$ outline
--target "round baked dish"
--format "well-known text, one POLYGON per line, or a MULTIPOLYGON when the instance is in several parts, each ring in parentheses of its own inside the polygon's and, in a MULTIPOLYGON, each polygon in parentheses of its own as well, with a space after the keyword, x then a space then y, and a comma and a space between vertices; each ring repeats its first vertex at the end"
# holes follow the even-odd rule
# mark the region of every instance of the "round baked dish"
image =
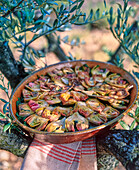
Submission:
POLYGON ((68 143, 86 139, 96 134, 106 131, 117 123, 127 112, 131 107, 136 99, 137 95, 137 82, 128 72, 112 64, 94 61, 83 60, 79 61, 63 62, 46 67, 31 74, 20 82, 13 92, 10 101, 10 111, 17 124, 27 131, 34 134, 36 138, 53 143, 68 143))

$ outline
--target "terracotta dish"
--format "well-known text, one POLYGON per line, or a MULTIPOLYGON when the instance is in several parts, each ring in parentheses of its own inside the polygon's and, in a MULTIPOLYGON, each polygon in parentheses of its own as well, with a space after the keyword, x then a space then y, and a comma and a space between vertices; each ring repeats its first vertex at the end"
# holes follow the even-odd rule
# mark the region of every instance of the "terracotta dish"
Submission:
POLYGON ((43 68, 35 72, 34 72, 22 80, 17 86, 14 90, 11 96, 10 101, 10 111, 13 118, 13 121, 17 123, 22 129, 28 132, 33 135, 40 140, 45 141, 52 143, 62 144, 63 143, 69 143, 86 139, 94 135, 101 135, 101 133, 105 133, 107 131, 112 127, 116 125, 119 120, 129 111, 133 105, 137 97, 138 90, 138 86, 136 81, 132 75, 123 69, 109 63, 100 62, 91 60, 75 60, 77 61, 62 62, 43 68), (98 65, 102 69, 107 69, 111 72, 113 73, 120 74, 123 79, 127 81, 129 86, 133 86, 130 90, 129 102, 127 105, 126 109, 120 111, 120 115, 115 118, 103 124, 94 126, 90 126, 89 129, 79 131, 71 132, 57 133, 53 132, 41 131, 37 130, 25 125, 21 122, 19 121, 16 113, 18 112, 17 104, 16 104, 20 97, 21 97, 23 90, 28 84, 29 83, 35 81, 38 77, 39 76, 46 75, 47 72, 52 72, 55 68, 60 69, 61 69, 65 67, 70 67, 74 68, 76 66, 82 66, 85 64, 91 68, 92 68, 98 65))

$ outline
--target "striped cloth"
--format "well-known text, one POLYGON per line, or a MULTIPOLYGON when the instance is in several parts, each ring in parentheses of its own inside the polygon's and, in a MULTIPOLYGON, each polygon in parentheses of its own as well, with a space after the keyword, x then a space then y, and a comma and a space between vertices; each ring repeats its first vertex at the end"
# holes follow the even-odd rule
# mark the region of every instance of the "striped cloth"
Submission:
POLYGON ((93 137, 82 141, 66 144, 51 144, 47 142, 43 142, 36 139, 34 139, 28 150, 22 165, 21 170, 26 170, 30 169, 37 170, 89 170, 97 170, 96 156, 96 152, 95 137, 93 137))

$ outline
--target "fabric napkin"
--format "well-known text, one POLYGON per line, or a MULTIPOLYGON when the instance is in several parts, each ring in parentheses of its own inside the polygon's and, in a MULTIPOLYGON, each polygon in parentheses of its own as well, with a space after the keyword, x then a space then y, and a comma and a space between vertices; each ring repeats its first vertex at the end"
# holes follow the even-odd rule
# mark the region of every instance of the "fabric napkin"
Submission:
POLYGON ((38 140, 39 139, 34 139, 28 150, 23 162, 21 169, 22 170, 27 170, 31 169, 36 170, 97 170, 96 151, 95 137, 93 137, 82 141, 66 144, 51 144, 47 142, 43 142, 38 140))

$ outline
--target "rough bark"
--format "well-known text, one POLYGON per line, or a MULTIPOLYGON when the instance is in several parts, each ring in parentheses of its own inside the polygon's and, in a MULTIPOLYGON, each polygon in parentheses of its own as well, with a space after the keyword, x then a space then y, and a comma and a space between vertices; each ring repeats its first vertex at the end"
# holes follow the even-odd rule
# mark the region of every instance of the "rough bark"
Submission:
POLYGON ((104 146, 103 145, 102 146, 100 142, 99 144, 97 140, 97 164, 98 170, 114 170, 114 168, 116 168, 118 166, 119 162, 115 157, 115 156, 112 155, 104 150, 104 146))
POLYGON ((0 42, 0 70, 10 82, 12 88, 13 88, 28 74, 26 73, 25 73, 24 69, 22 65, 23 64, 18 64, 14 58, 12 53, 8 45, 8 42, 0 42))
POLYGON ((1 121, 0 124, 0 149, 8 151, 19 157, 24 157, 29 146, 32 140, 32 138, 26 136, 19 133, 18 131, 14 130, 10 133, 6 132, 3 132, 3 127, 5 124, 5 123, 1 121))
POLYGON ((112 155, 114 155, 123 165, 127 170, 138 170, 139 168, 139 131, 133 130, 134 131, 126 130, 114 130, 110 131, 106 134, 102 136, 98 136, 97 139, 97 141, 98 149, 100 145, 101 147, 112 155))

